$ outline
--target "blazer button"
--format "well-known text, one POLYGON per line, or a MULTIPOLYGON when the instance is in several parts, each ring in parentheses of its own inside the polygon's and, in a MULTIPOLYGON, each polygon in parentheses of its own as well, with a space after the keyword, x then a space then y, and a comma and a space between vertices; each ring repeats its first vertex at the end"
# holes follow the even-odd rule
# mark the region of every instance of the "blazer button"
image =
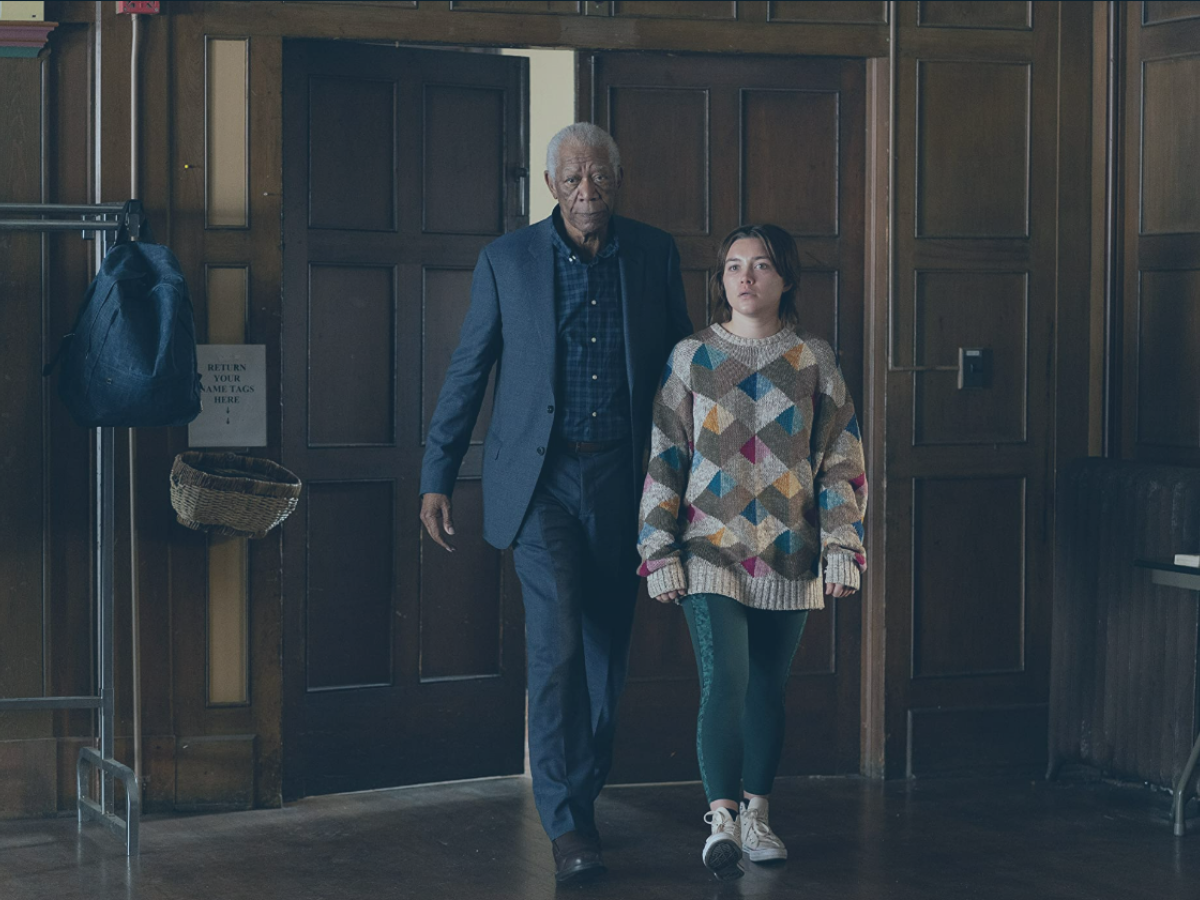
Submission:
POLYGON ((554 412, 554 406, 550 404, 547 408, 547 413, 549 414, 553 414, 554 412))
POLYGON ((538 455, 544 455, 545 453, 545 447, 538 447, 537 450, 538 455))

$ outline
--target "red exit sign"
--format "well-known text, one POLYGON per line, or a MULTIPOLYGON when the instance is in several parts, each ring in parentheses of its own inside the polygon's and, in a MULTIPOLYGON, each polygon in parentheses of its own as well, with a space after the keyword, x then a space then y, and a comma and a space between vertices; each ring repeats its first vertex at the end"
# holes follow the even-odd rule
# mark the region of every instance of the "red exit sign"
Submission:
POLYGON ((119 0, 116 4, 118 14, 158 14, 160 11, 160 1, 149 2, 149 0, 126 0, 126 2, 119 0))

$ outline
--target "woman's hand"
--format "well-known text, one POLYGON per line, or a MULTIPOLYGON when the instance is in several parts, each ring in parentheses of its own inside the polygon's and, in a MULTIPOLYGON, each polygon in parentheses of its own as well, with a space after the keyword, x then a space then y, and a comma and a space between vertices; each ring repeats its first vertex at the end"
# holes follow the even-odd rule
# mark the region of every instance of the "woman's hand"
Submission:
POLYGON ((826 583, 825 588, 825 594, 837 598, 848 596, 854 593, 858 589, 837 583, 826 583))
POLYGON ((687 595, 687 591, 683 589, 668 591, 656 596, 654 599, 661 603, 676 602, 683 599, 687 595))

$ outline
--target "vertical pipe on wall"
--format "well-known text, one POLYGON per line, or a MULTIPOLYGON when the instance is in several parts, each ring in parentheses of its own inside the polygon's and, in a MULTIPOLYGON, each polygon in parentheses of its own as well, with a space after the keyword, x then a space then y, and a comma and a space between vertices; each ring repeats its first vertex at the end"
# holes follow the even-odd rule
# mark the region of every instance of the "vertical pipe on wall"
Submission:
MULTIPOLYGON (((895 0, 888 0, 889 35, 888 62, 887 160, 886 249, 886 270, 885 279, 886 303, 885 342, 886 352, 881 401, 886 405, 894 365, 893 338, 895 327, 895 256, 897 211, 897 166, 896 162, 897 92, 899 71, 898 34, 899 3, 895 0)), ((886 776, 888 770, 887 747, 887 729, 889 716, 887 683, 886 636, 887 611, 886 606, 882 617, 884 636, 879 642, 884 651, 884 659, 880 661, 883 708, 879 760, 881 778, 886 776)), ((887 446, 887 414, 880 417, 884 430, 883 443, 887 446)), ((880 469, 886 482, 888 467, 885 452, 880 469)), ((882 586, 876 595, 886 599, 886 575, 882 586)), ((886 538, 888 531, 886 523, 877 532, 886 538)), ((911 754, 906 752, 906 768, 911 754)), ((877 508, 876 516, 885 511, 877 508)), ((883 550, 886 564, 886 546, 883 550)))
POLYGON ((888 0, 889 36, 888 64, 889 68, 888 107, 888 161, 887 188, 888 194, 886 232, 887 273, 886 280, 887 301, 886 368, 889 374, 895 365, 893 344, 895 325, 894 294, 895 270, 896 180, 896 99, 898 75, 898 54, 897 50, 898 30, 898 0, 888 0))
MULTIPOLYGON (((41 541, 41 583, 40 598, 42 614, 41 644, 42 648, 42 695, 49 696, 53 689, 49 661, 52 655, 46 651, 51 631, 49 587, 50 583, 50 556, 47 536, 51 513, 50 444, 51 446, 48 381, 43 377, 41 389, 42 422, 41 465, 42 536, 41 541)), ((50 113, 49 84, 49 64, 44 60, 39 60, 40 70, 39 203, 49 203, 48 180, 49 117, 50 113)), ((41 346, 45 349, 50 332, 49 291, 49 270, 50 234, 43 232, 40 236, 40 314, 41 346)))
MULTIPOLYGON (((134 772, 138 784, 142 783, 141 710, 140 669, 139 588, 138 580, 139 562, 136 504, 136 430, 130 427, 128 438, 129 484, 130 578, 132 701, 134 772)), ((130 123, 130 199, 139 199, 140 161, 139 131, 140 123, 140 105, 139 78, 141 39, 140 15, 134 13, 131 17, 130 123)))
POLYGON ((1106 150, 1105 154, 1104 327, 1104 346, 1101 451, 1103 457, 1112 458, 1121 456, 1119 395, 1120 391, 1121 333, 1121 300, 1120 291, 1122 275, 1121 232, 1120 216, 1122 199, 1118 177, 1118 162, 1120 129, 1118 120, 1121 83, 1119 68, 1119 51, 1121 6, 1113 0, 1107 3, 1106 150))

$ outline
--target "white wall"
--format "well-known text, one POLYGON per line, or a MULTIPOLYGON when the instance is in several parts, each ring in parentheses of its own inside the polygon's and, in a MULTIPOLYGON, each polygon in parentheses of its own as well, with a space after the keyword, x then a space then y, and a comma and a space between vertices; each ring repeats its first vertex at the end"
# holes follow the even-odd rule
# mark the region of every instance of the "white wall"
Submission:
POLYGON ((29 2, 29 0, 6 0, 0 3, 0 20, 15 21, 44 21, 44 2, 29 2))
POLYGON ((530 62, 530 223, 537 222, 549 215, 555 204, 544 182, 545 150, 549 141, 558 130, 574 122, 575 96, 574 52, 569 50, 537 49, 502 49, 501 54, 528 57, 530 62))

